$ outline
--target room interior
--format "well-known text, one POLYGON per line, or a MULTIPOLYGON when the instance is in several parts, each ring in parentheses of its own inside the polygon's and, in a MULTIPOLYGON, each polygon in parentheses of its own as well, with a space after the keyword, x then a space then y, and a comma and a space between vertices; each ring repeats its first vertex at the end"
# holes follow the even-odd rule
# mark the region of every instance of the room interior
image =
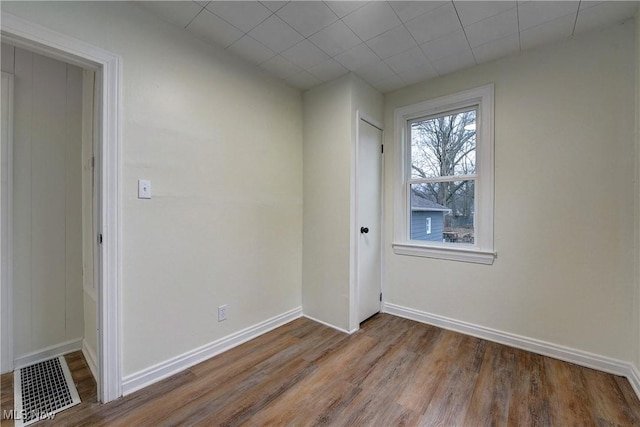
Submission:
MULTIPOLYGON (((120 367, 115 374, 116 397, 129 395, 302 317, 347 335, 359 333, 357 243, 360 236, 356 205, 357 142, 362 117, 382 129, 384 148, 381 194, 380 312, 625 377, 640 396, 640 304, 639 71, 637 2, 559 2, 547 10, 527 2, 312 2, 246 2, 74 2, 2 2, 3 23, 10 16, 109 52, 120 58, 118 185, 118 224, 117 331, 120 367), (397 240, 399 151, 396 112, 404 107, 493 84, 494 128, 493 252, 490 264, 403 254, 397 240), (151 198, 139 197, 139 179, 150 183, 151 198)), ((79 311, 84 337, 96 313, 79 311)), ((7 26, 3 28, 2 71, 9 57, 7 26)))

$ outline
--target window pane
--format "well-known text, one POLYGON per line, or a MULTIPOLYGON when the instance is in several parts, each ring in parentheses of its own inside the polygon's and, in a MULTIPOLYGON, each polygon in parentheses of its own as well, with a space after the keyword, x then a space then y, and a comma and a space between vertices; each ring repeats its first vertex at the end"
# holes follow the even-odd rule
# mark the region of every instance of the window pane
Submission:
POLYGON ((443 176, 468 175, 475 174, 476 129, 476 109, 424 119, 420 119, 410 122, 411 154, 411 178, 429 178, 443 176))
POLYGON ((419 240, 471 244, 475 244, 475 230, 474 226, 475 204, 474 194, 475 186, 475 180, 467 180, 465 181, 455 181, 415 184, 411 185, 410 196, 411 203, 410 232, 410 240, 419 240), (431 233, 427 234, 425 228, 425 223, 430 217, 430 229, 431 233))

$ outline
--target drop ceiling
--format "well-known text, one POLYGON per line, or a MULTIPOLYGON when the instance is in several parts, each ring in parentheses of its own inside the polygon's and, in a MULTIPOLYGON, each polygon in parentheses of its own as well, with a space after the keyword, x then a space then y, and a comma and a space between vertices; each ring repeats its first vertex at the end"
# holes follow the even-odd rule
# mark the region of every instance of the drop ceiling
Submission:
POLYGON ((297 88, 305 90, 352 71, 383 93, 425 80, 520 52, 535 47, 564 40, 580 33, 619 23, 636 15, 638 1, 347 1, 143 1, 136 4, 209 43, 219 46, 297 88))

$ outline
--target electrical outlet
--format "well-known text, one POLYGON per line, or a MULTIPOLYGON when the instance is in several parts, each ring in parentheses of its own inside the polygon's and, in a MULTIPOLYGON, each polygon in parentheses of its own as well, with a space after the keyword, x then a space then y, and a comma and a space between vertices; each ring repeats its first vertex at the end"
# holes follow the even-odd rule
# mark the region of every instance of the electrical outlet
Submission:
POLYGON ((227 319, 227 306, 225 305, 223 305, 218 307, 218 320, 219 322, 223 321, 227 319))

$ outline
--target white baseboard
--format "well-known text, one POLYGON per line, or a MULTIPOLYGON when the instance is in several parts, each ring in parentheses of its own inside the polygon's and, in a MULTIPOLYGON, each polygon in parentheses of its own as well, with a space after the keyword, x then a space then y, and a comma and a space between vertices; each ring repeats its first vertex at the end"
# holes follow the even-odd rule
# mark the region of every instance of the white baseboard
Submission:
POLYGON ((630 383, 637 396, 640 398, 640 372, 636 366, 632 364, 628 364, 628 371, 626 375, 625 375, 630 383))
POLYGON ((95 350, 88 346, 86 340, 82 340, 82 352, 84 356, 88 366, 96 382, 98 377, 97 374, 98 370, 97 369, 97 358, 95 350))
MULTIPOLYGON (((383 312, 450 330, 494 342, 506 345, 579 365, 617 375, 628 376, 631 365, 627 362, 547 342, 505 332, 473 324, 452 319, 389 303, 383 303, 383 312)), ((637 394, 640 388, 634 388, 637 394)), ((633 383, 630 377, 629 381, 633 383)))
POLYGON ((298 307, 279 315, 195 349, 125 377, 122 384, 123 395, 127 395, 191 367, 199 363, 248 341, 298 318, 302 317, 302 308, 298 307))
POLYGON ((315 318, 306 314, 303 314, 303 317, 331 328, 344 333, 351 335, 359 329, 357 328, 351 331, 341 328, 329 323, 315 318))
POLYGON ((73 352, 78 351, 82 349, 82 337, 52 346, 18 357, 14 362, 14 369, 18 369, 27 366, 46 360, 73 352))

